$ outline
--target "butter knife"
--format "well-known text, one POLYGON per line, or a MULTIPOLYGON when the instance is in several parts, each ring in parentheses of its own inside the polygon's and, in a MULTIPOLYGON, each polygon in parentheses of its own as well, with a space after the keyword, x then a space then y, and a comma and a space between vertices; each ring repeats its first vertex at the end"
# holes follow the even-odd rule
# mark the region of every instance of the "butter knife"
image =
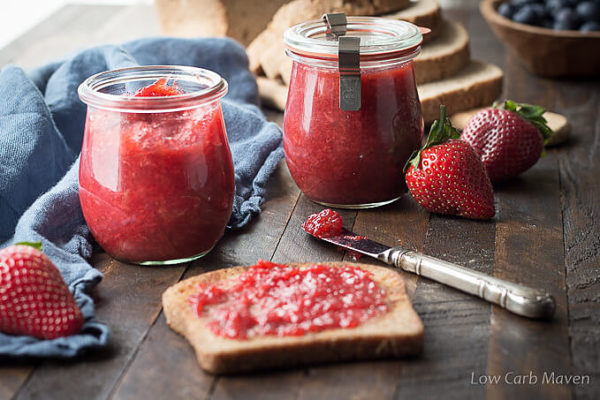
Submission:
POLYGON ((400 247, 390 247, 358 235, 344 228, 339 235, 318 238, 344 248, 363 254, 399 268, 405 271, 413 273, 479 297, 489 302, 500 306, 518 315, 531 318, 542 319, 551 319, 555 310, 555 301, 552 295, 543 290, 524 286, 500 279, 445 261, 400 247))

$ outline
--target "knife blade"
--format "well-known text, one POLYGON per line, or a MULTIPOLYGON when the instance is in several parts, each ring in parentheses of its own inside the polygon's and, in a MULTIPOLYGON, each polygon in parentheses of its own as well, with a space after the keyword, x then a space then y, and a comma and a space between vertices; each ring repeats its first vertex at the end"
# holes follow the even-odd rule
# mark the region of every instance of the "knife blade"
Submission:
POLYGON ((530 318, 543 319, 548 319, 553 316, 555 309, 555 301, 552 295, 543 290, 529 287, 493 277, 456 264, 445 261, 403 248, 399 246, 393 247, 387 246, 359 235, 346 229, 342 229, 341 233, 336 235, 317 238, 348 250, 354 251, 400 268, 405 271, 419 275, 479 297, 487 301, 500 306, 516 314, 530 318))

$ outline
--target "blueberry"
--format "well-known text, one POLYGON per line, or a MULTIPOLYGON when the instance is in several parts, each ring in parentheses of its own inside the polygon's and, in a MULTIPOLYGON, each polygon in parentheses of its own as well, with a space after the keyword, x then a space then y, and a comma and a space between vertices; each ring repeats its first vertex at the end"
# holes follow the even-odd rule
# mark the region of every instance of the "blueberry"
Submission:
POLYGON ((578 4, 575 10, 582 20, 588 22, 593 21, 600 22, 600 4, 589 1, 585 1, 578 4))
POLYGON ((503 3, 502 2, 498 8, 498 13, 504 17, 508 19, 511 19, 513 15, 517 8, 510 3, 506 2, 503 3))
POLYGON ((552 14, 554 14, 558 11, 563 8, 571 8, 572 6, 571 0, 548 0, 544 3, 548 11, 552 14))
POLYGON ((554 20, 551 18, 544 20, 541 25, 542 26, 546 28, 552 29, 554 25, 554 20))
POLYGON ((563 8, 556 13, 554 23, 553 29, 560 30, 574 30, 578 29, 581 23, 580 19, 578 15, 574 10, 567 8, 563 8))
POLYGON ((540 3, 540 0, 512 0, 512 5, 518 9, 526 5, 537 3, 540 3))
POLYGON ((513 21, 520 23, 532 25, 536 25, 540 24, 543 19, 533 6, 532 4, 525 5, 513 15, 513 21))
POLYGON ((582 32, 587 32, 600 31, 600 23, 594 21, 590 21, 583 24, 579 29, 582 32))

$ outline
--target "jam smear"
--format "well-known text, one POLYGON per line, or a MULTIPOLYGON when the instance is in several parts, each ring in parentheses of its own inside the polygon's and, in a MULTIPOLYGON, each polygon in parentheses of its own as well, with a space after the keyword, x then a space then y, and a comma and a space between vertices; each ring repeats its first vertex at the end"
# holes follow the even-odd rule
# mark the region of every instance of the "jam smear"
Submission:
POLYGON ((339 213, 330 209, 325 209, 318 213, 310 215, 303 224, 302 227, 306 232, 316 237, 321 238, 329 237, 338 235, 342 232, 343 226, 343 220, 339 213))
POLYGON ((266 335, 279 336, 300 336, 308 333, 337 328, 353 328, 376 316, 386 313, 388 309, 385 291, 371 278, 371 273, 355 266, 332 267, 316 264, 302 269, 282 264, 259 260, 257 264, 250 267, 240 275, 211 285, 201 285, 197 293, 190 296, 189 300, 199 316, 207 319, 208 327, 215 335, 235 339, 246 339, 250 337, 266 335))

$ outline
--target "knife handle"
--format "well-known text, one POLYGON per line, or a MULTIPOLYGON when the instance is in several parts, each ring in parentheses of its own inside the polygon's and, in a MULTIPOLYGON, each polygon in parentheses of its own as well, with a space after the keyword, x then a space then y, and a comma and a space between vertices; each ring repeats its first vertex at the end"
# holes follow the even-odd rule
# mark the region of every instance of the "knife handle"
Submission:
POLYGON ((381 253, 378 258, 382 261, 418 275, 425 277, 479 297, 487 301, 498 305, 516 314, 531 318, 551 318, 555 310, 555 299, 545 291, 517 284, 490 276, 461 266, 399 247, 393 247, 381 253))

